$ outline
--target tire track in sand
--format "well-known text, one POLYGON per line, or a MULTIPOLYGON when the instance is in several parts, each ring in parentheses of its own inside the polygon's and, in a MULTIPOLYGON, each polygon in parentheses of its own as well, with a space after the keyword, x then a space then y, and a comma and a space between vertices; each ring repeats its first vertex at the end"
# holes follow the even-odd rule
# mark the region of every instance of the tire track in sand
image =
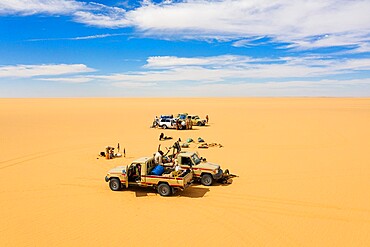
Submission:
POLYGON ((1 166, 0 165, 0 170, 15 166, 29 161, 35 160, 49 156, 54 154, 61 153, 65 151, 68 151, 72 149, 74 150, 78 150, 88 148, 86 147, 82 147, 78 146, 80 147, 65 147, 50 149, 46 151, 33 153, 15 158, 10 159, 2 161, 0 161, 0 164, 6 164, 1 166))

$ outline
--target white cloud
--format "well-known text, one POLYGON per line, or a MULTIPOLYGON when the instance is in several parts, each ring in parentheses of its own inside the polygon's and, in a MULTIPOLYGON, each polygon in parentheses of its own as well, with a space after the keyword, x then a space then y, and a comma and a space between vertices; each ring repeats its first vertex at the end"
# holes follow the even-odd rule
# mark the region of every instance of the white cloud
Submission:
POLYGON ((0 77, 11 77, 18 78, 16 77, 24 78, 40 76, 60 75, 67 74, 71 74, 91 72, 95 71, 94 69, 90 68, 83 64, 45 64, 41 65, 20 65, 4 66, 0 66, 0 77))
POLYGON ((95 13, 87 11, 78 11, 73 14, 75 21, 89 25, 98 27, 109 28, 119 28, 132 26, 132 25, 131 21, 126 19, 125 15, 125 11, 116 10, 119 8, 113 8, 108 12, 110 13, 95 13))
POLYGON ((180 96, 291 96, 370 96, 370 79, 367 75, 370 70, 370 59, 360 58, 345 59, 339 60, 315 56, 301 57, 283 57, 275 59, 255 59, 245 56, 222 55, 224 56, 198 57, 186 57, 164 56, 148 57, 146 65, 141 70, 122 73, 96 75, 88 72, 95 71, 83 64, 33 65, 0 66, 0 77, 32 78, 39 81, 67 83, 83 83, 94 81, 96 85, 129 89, 132 94, 138 96, 142 93, 148 96, 163 96, 167 95, 180 96), (331 79, 324 79, 329 77, 334 78, 339 75, 350 75, 357 71, 361 74, 364 70, 363 79, 351 79, 347 80, 331 79), (77 73, 87 73, 82 76, 77 73))
POLYGON ((370 78, 365 79, 358 79, 342 81, 343 80, 327 80, 327 79, 315 81, 310 81, 300 80, 280 82, 278 81, 269 81, 265 83, 239 83, 233 84, 227 83, 184 86, 181 88, 181 92, 179 96, 184 96, 188 95, 197 96, 238 96, 242 97, 251 96, 253 97, 258 96, 270 97, 293 96, 311 96, 315 97, 319 96, 338 97, 370 97, 370 78))
POLYGON ((158 85, 157 83, 145 82, 116 82, 112 83, 113 86, 132 89, 151 88, 154 87, 158 85))
POLYGON ((93 39, 97 39, 109 37, 116 36, 121 36, 125 34, 100 34, 98 35, 82 36, 71 38, 68 39, 73 40, 82 40, 93 39))
POLYGON ((283 44, 288 43, 287 48, 308 49, 337 46, 353 47, 355 52, 369 52, 370 38, 370 1, 360 0, 297 0, 293 1, 289 0, 220 0, 216 1, 206 0, 190 0, 179 2, 165 1, 155 4, 150 1, 143 1, 140 7, 126 9, 108 6, 91 2, 80 2, 73 0, 2 0, 0 4, 0 14, 21 14, 25 15, 41 13, 70 15, 77 22, 97 27, 112 28, 134 27, 139 34, 164 39, 185 39, 234 41, 234 46, 254 45, 257 40, 265 37, 269 40, 264 42, 277 42, 283 44))
POLYGON ((228 66, 238 66, 246 64, 250 62, 263 62, 261 61, 267 62, 267 61, 271 62, 275 62, 279 60, 273 59, 257 59, 245 56, 229 55, 219 55, 221 56, 205 57, 194 57, 190 58, 186 57, 166 56, 156 56, 147 58, 147 64, 143 67, 150 68, 169 68, 185 66, 212 66, 216 67, 223 66, 221 67, 228 66))
POLYGON ((313 0, 309 1, 301 0, 279 0, 275 1, 265 0, 240 0, 208 1, 201 0, 197 1, 189 1, 178 3, 157 5, 150 4, 127 13, 127 18, 140 30, 147 34, 159 37, 188 38, 197 39, 222 38, 231 40, 236 39, 244 40, 244 44, 248 44, 248 38, 269 36, 275 41, 293 43, 297 46, 308 48, 341 45, 358 45, 368 40, 370 29, 370 2, 359 0, 352 1, 334 0, 313 0), (324 36, 326 39, 315 39, 316 36, 324 36))
POLYGON ((92 81, 92 79, 91 78, 83 77, 70 77, 68 78, 39 78, 36 80, 46 81, 55 82, 66 83, 70 83, 75 84, 84 83, 92 81))
POLYGON ((44 13, 51 14, 67 14, 77 10, 83 7, 83 3, 72 0, 0 0, 0 14, 10 14, 15 13, 17 14, 28 15, 44 13))
POLYGON ((155 82, 159 83, 178 82, 195 82, 204 83, 234 81, 252 81, 258 79, 264 80, 274 78, 278 78, 281 80, 286 80, 290 78, 317 78, 327 76, 350 74, 361 71, 370 71, 370 59, 361 58, 357 59, 327 59, 313 56, 307 57, 285 57, 274 59, 255 59, 246 56, 242 56, 222 55, 224 56, 204 57, 185 57, 165 56, 149 57, 145 66, 146 71, 141 71, 93 76, 92 78, 113 82, 117 81, 124 82, 155 82))
POLYGON ((200 81, 198 82, 207 81, 218 81, 221 79, 216 71, 214 71, 214 75, 208 74, 210 71, 206 69, 199 67, 193 67, 191 68, 187 68, 171 69, 160 71, 155 71, 137 72, 114 74, 110 75, 98 76, 94 76, 93 78, 99 79, 112 82, 114 81, 127 82, 152 82, 159 83, 168 82, 191 81, 200 81))
POLYGON ((33 77, 38 80, 54 82, 75 83, 82 83, 93 81, 108 84, 119 87, 134 88, 141 88, 167 85, 173 87, 180 85, 218 85, 223 84, 234 85, 240 83, 247 83, 248 86, 255 85, 267 85, 266 82, 280 81, 279 86, 285 85, 292 86, 290 81, 295 80, 303 86, 305 81, 312 83, 312 81, 320 81, 324 82, 323 78, 330 76, 340 76, 347 75, 351 76, 355 73, 361 73, 370 71, 370 59, 360 58, 346 59, 338 60, 312 56, 304 57, 284 57, 273 59, 256 59, 246 56, 222 55, 223 56, 200 57, 186 57, 164 56, 149 57, 146 64, 142 70, 122 73, 94 75, 86 72, 91 72, 96 71, 82 64, 36 65, 0 66, 0 77, 11 77, 26 78, 33 77), (86 73, 84 76, 76 76, 77 73, 86 73), (71 76, 58 77, 58 75, 66 75, 71 73, 71 76), (300 77, 300 81, 296 80, 300 77))
POLYGON ((62 40, 83 40, 96 39, 100 39, 108 37, 121 36, 125 36, 128 34, 122 33, 117 33, 113 34, 101 34, 85 36, 72 37, 68 38, 55 38, 37 39, 30 39, 26 41, 45 41, 62 40))
POLYGON ((23 15, 43 14, 58 15, 69 15, 77 22, 98 27, 106 27, 113 28, 130 26, 130 22, 125 17, 126 10, 116 7, 112 7, 92 2, 81 2, 74 0, 2 0, 0 3, 0 15, 18 14, 23 15))

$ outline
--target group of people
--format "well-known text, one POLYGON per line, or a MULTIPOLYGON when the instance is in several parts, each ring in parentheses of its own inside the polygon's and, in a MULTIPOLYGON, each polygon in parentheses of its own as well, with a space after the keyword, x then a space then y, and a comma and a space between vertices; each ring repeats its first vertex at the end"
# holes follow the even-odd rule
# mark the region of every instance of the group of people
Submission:
MULTIPOLYGON (((180 130, 184 128, 185 126, 185 129, 192 129, 193 123, 190 116, 187 117, 183 120, 182 120, 178 118, 174 119, 173 115, 164 115, 166 116, 161 116, 161 118, 160 118, 157 116, 155 116, 155 118, 153 121, 151 128, 154 128, 160 126, 160 119, 162 118, 166 118, 173 119, 175 120, 174 124, 177 130, 180 130)), ((209 121, 209 117, 208 114, 205 117, 207 125, 209 121)))
MULTIPOLYGON (((118 142, 117 147, 117 153, 114 152, 115 148, 111 146, 106 146, 105 148, 105 152, 101 152, 100 155, 100 156, 104 156, 107 159, 112 159, 116 157, 121 157, 122 155, 120 152, 120 145, 118 142)), ((123 156, 126 157, 126 151, 124 147, 123 151, 123 156)))
MULTIPOLYGON (((187 117, 185 120, 185 129, 192 129, 193 123, 194 122, 192 122, 190 117, 187 117)), ((181 123, 179 119, 177 119, 176 122, 176 128, 177 130, 181 128, 181 123)))
MULTIPOLYGON (((181 147, 179 142, 180 140, 180 139, 174 143, 173 146, 166 150, 168 151, 165 154, 161 149, 161 145, 158 146, 158 150, 157 151, 154 155, 154 162, 156 166, 153 170, 158 166, 163 166, 164 163, 173 163, 173 171, 178 172, 179 172, 180 168, 180 167, 176 158, 178 153, 181 151, 181 147), (173 154, 171 157, 171 159, 167 157, 167 155, 171 150, 172 149, 173 150, 173 154)), ((163 169, 159 169, 164 171, 164 167, 163 169)))

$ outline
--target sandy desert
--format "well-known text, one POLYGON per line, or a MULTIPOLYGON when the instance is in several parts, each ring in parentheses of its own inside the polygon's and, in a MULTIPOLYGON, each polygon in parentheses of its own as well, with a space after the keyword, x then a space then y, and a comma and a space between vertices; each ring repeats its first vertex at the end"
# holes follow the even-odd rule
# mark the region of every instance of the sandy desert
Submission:
POLYGON ((131 98, 87 99, 0 99, 0 246, 366 246, 370 245, 370 98, 180 98, 131 98), (160 143, 164 147, 173 145, 172 140, 159 142, 158 137, 161 132, 176 139, 203 137, 206 142, 222 143, 222 148, 197 149, 193 144, 191 150, 197 150, 201 155, 238 175, 230 186, 217 184, 209 187, 197 184, 171 197, 162 197, 151 189, 141 188, 112 192, 104 180, 107 171, 115 166, 127 164, 138 157, 152 155, 160 143), (184 131, 153 129, 149 127, 155 115, 185 112, 211 117, 209 125, 184 131), (118 142, 126 151, 126 157, 107 160, 97 156, 107 145, 116 146, 118 142))

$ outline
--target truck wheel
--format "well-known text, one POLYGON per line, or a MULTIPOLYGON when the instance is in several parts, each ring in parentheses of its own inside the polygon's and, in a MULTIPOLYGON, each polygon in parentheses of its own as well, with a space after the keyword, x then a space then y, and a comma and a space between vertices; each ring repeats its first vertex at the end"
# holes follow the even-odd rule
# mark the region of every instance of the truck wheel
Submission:
POLYGON ((171 187, 167 184, 162 183, 162 184, 159 185, 157 190, 160 195, 163 196, 170 196, 172 191, 171 187))
POLYGON ((204 186, 208 186, 212 185, 213 181, 213 179, 211 175, 209 174, 204 174, 203 176, 202 174, 201 180, 201 184, 206 185, 204 186))
POLYGON ((163 125, 162 128, 165 129, 167 128, 167 125, 163 125))
POLYGON ((121 184, 120 180, 116 178, 112 178, 111 180, 110 178, 109 185, 110 189, 113 191, 119 191, 121 188, 121 184))
POLYGON ((200 122, 197 123, 198 126, 202 126, 202 123, 200 122))

